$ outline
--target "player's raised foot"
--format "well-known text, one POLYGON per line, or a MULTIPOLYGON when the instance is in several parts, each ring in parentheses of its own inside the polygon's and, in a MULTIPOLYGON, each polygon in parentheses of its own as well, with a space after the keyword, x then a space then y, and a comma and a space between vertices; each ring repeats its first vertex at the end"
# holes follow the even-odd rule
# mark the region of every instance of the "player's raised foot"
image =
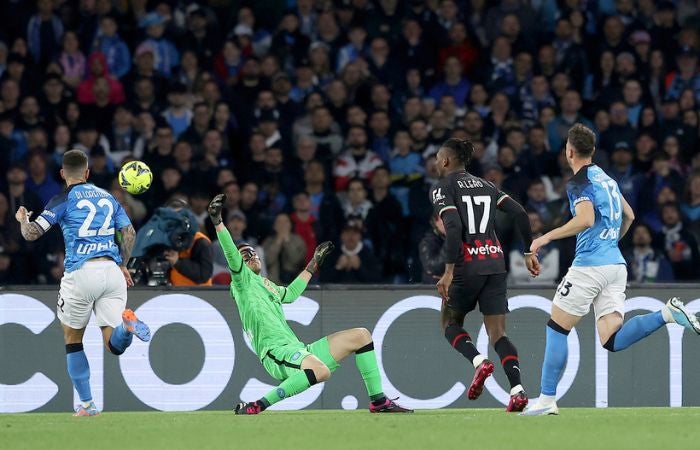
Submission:
POLYGON ((682 301, 677 297, 673 297, 667 302, 665 306, 670 313, 675 323, 695 332, 696 334, 700 334, 700 323, 695 315, 688 311, 682 301))
POLYGON ((513 395, 511 395, 509 403, 506 409, 506 412, 520 412, 524 410, 528 403, 528 397, 524 391, 521 391, 513 395))
POLYGON ((413 413, 415 410, 405 408, 397 404, 393 399, 385 398, 384 402, 376 406, 373 402, 370 402, 369 407, 370 413, 413 413))
POLYGON ((254 402, 240 402, 234 407, 234 411, 236 415, 255 415, 260 414, 263 410, 260 404, 256 401, 254 402))
POLYGON ((97 408, 94 402, 90 402, 90 404, 86 407, 79 405, 77 406, 74 414, 72 415, 75 417, 83 417, 96 416, 100 415, 100 411, 97 408))
POLYGON ((137 318, 134 312, 130 309, 125 309, 122 314, 123 323, 126 330, 133 334, 142 341, 146 342, 150 341, 151 337, 150 330, 148 326, 143 322, 137 318))
POLYGON ((485 380, 494 372, 494 365, 490 360, 485 360, 476 368, 471 384, 468 389, 468 398, 471 400, 477 400, 483 391, 485 380))
POLYGON ((520 415, 525 416, 531 416, 554 415, 558 415, 559 411, 555 401, 548 405, 542 405, 538 402, 520 414, 520 415))

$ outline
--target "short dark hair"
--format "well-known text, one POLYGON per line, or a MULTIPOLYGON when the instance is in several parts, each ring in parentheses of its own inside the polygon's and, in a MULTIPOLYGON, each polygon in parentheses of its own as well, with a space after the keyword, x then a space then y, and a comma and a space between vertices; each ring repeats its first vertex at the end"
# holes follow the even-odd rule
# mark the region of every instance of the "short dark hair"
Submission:
POLYGON ((78 149, 73 149, 65 152, 63 156, 62 164, 64 171, 70 175, 74 175, 78 174, 87 169, 88 165, 88 158, 86 154, 82 150, 78 149))
POLYGON ((582 157, 590 157, 594 153, 596 138, 595 133, 589 128, 582 124, 576 123, 568 132, 568 142, 575 150, 578 155, 582 157))
POLYGON ((475 151, 473 143, 469 140, 467 140, 456 138, 448 138, 441 146, 441 147, 449 149, 456 157, 459 162, 466 168, 469 164, 472 158, 475 151))

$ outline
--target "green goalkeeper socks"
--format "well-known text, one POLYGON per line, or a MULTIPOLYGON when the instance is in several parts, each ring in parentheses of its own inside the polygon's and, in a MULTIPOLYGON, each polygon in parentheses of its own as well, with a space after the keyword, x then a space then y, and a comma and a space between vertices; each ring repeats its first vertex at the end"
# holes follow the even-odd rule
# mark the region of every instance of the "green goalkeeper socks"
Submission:
POLYGON ((294 373, 275 388, 266 394, 262 399, 267 403, 266 407, 276 403, 286 398, 300 393, 317 383, 313 370, 309 369, 305 369, 305 370, 294 373))
POLYGON ((373 342, 370 343, 361 348, 356 351, 356 364, 361 374, 371 401, 375 401, 385 398, 382 388, 381 378, 377 364, 373 342))

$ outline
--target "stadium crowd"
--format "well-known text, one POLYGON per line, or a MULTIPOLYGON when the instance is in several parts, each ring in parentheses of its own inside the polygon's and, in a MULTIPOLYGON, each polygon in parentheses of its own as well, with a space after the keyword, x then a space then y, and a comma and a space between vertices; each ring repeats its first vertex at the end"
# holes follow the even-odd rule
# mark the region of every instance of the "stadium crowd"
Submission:
MULTIPOLYGON (((288 282, 305 265, 317 243, 332 239, 339 249, 320 276, 321 282, 435 282, 441 272, 442 226, 433 216, 427 192, 436 179, 434 156, 441 142, 450 136, 472 140, 477 152, 468 170, 492 182, 526 206, 536 234, 563 223, 570 216, 565 186, 572 174, 561 154, 568 128, 579 121, 593 128, 598 136, 596 162, 613 176, 639 219, 623 243, 632 281, 694 280, 700 276, 700 70, 700 1, 606 0, 276 0, 195 2, 178 0, 6 0, 0 6, 0 238, 0 283, 57 283, 63 273, 63 244, 59 231, 30 244, 23 240, 13 214, 21 204, 38 215, 45 203, 62 189, 59 172, 62 153, 71 148, 85 149, 90 158, 91 182, 114 193, 138 229, 158 207, 175 198, 186 199, 204 234, 215 238, 205 207, 219 191, 228 194, 224 221, 236 240, 255 244, 266 261, 266 272, 275 282, 288 282), (115 177, 123 162, 143 159, 155 174, 152 188, 141 196, 131 196, 120 189, 115 177)), ((544 281, 556 281, 573 257, 572 238, 541 251, 544 281)), ((527 282, 519 241, 510 223, 501 218, 498 231, 515 281, 527 282)), ((227 272, 214 242, 214 275, 227 272)))

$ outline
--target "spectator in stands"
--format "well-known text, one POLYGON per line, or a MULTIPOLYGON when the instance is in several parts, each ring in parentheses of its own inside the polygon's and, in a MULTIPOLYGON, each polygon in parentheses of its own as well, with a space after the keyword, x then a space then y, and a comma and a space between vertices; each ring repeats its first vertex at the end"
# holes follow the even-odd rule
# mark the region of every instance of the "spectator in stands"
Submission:
POLYGON ((600 135, 600 149, 610 154, 618 143, 625 142, 631 147, 633 144, 636 133, 630 123, 627 108, 624 102, 620 101, 616 101, 611 104, 609 109, 610 123, 609 127, 600 135))
POLYGON ((623 252, 629 269, 628 278, 630 281, 641 282, 664 282, 673 281, 673 272, 670 264, 663 252, 658 249, 653 247, 653 242, 652 233, 649 227, 642 223, 636 225, 632 232, 632 239, 633 247, 623 252))
POLYGON ((338 191, 346 191, 349 182, 353 177, 358 177, 366 180, 371 178, 374 169, 382 164, 382 160, 372 151, 367 148, 367 134, 364 128, 357 126, 351 126, 348 132, 346 142, 347 150, 336 159, 333 173, 335 177, 335 189, 338 191))
POLYGON ((44 68, 58 53, 58 44, 64 32, 64 27, 60 18, 54 14, 54 4, 53 0, 37 0, 37 13, 31 17, 27 26, 27 43, 29 51, 38 67, 44 68))
MULTIPOLYGON (((532 282, 535 283, 555 283, 558 278, 560 262, 559 259, 559 250, 556 243, 550 243, 538 251, 538 258, 541 268, 540 274, 536 279, 531 276, 525 265, 525 259, 523 255, 523 248, 517 247, 512 250, 509 255, 509 267, 510 277, 513 282, 523 284, 532 282)), ((544 225, 539 214, 532 209, 528 213, 533 238, 540 237, 547 229, 544 225)))
POLYGON ((289 284, 298 274, 304 266, 307 251, 305 242, 300 236, 293 232, 292 223, 288 215, 283 213, 275 218, 273 226, 273 233, 263 241, 263 247, 265 251, 268 274, 268 278, 275 283, 280 284, 289 284))
POLYGON ((696 101, 700 102, 700 74, 697 69, 698 63, 698 50, 688 45, 684 45, 678 50, 676 58, 676 62, 678 70, 669 74, 666 79, 665 86, 667 94, 671 99, 680 99, 682 92, 686 89, 691 89, 694 93, 696 101))
POLYGON ((353 178, 348 182, 347 189, 347 196, 343 206, 344 214, 346 219, 359 219, 364 223, 373 205, 367 197, 367 191, 364 180, 360 178, 353 178))
POLYGON ((685 190, 685 200, 681 206, 681 209, 686 220, 696 223, 700 223, 700 172, 693 172, 688 179, 685 190))
POLYGON ((180 83, 175 83, 169 90, 167 96, 168 107, 163 111, 162 116, 170 126, 176 140, 189 128, 191 123, 193 114, 187 103, 186 99, 187 89, 185 85, 180 83))
POLYGON ((125 96, 122 84, 109 72, 106 57, 100 52, 96 51, 91 54, 88 59, 88 74, 86 79, 78 85, 77 96, 78 102, 82 104, 94 104, 96 99, 94 85, 99 80, 104 80, 107 82, 109 95, 108 99, 109 103, 116 104, 125 102, 125 96))
POLYGON ((371 250, 362 243, 362 230, 359 225, 351 221, 344 226, 340 236, 341 246, 330 255, 326 265, 321 269, 320 278, 322 282, 343 283, 375 283, 381 280, 381 268, 371 250))
POLYGON ((550 151, 559 152, 563 147, 566 140, 566 134, 569 128, 576 123, 581 123, 592 129, 594 125, 587 119, 580 114, 581 104, 581 99, 579 93, 574 90, 567 90, 561 101, 561 112, 547 127, 547 132, 549 141, 550 151))
POLYGON ((155 144, 147 149, 147 152, 144 156, 144 162, 150 166, 148 167, 159 167, 172 166, 173 162, 172 156, 172 152, 174 141, 173 131, 168 123, 162 120, 157 126, 155 133, 155 144))
POLYGON ((430 97, 434 99, 435 103, 438 103, 443 95, 448 94, 454 98, 458 107, 463 107, 468 96, 470 88, 470 84, 468 80, 462 76, 462 65, 457 57, 448 57, 444 63, 444 81, 437 84, 431 89, 429 93, 430 97))
POLYGON ((315 247, 318 241, 316 237, 321 235, 322 231, 320 227, 320 223, 311 213, 311 202, 309 194, 305 192, 298 192, 293 198, 292 207, 293 205, 293 212, 290 216, 294 232, 302 238, 306 246, 306 250, 305 261, 308 261, 313 255, 315 247))
POLYGON ((403 221, 403 211, 401 205, 390 191, 391 180, 388 168, 380 165, 375 171, 371 180, 371 189, 369 197, 372 205, 365 220, 368 236, 372 244, 374 254, 382 264, 382 275, 385 280, 391 282, 398 282, 398 277, 405 272, 405 250, 403 244, 405 237, 405 229, 403 221))
POLYGON ((100 52, 105 55, 109 72, 113 74, 119 79, 123 77, 130 71, 131 65, 131 57, 128 47, 122 38, 118 34, 118 24, 116 18, 112 15, 105 15, 100 18, 99 29, 92 44, 92 49, 100 52))
POLYGON ((107 156, 105 150, 101 145, 98 144, 90 150, 89 156, 90 172, 89 182, 105 190, 109 190, 115 175, 114 171, 108 166, 107 156))
POLYGON ((48 165, 47 156, 41 152, 36 152, 29 155, 28 168, 29 166, 29 177, 26 183, 26 187, 37 194, 44 205, 48 203, 50 199, 61 191, 61 185, 57 182, 53 176, 48 170, 48 165))
POLYGON ((644 177, 638 173, 633 163, 633 153, 628 143, 624 141, 616 143, 612 150, 611 161, 611 166, 608 171, 608 175, 616 181, 621 192, 630 205, 636 210, 637 200, 644 181, 644 177))
POLYGON ((173 43, 164 36, 166 19, 157 12, 150 12, 139 20, 139 27, 144 28, 146 32, 147 38, 144 42, 150 45, 154 51, 154 69, 164 76, 169 76, 173 68, 179 64, 179 53, 173 43))
POLYGON ((62 42, 62 50, 58 59, 63 73, 63 80, 69 87, 73 89, 77 88, 86 72, 86 60, 85 55, 80 51, 78 36, 74 31, 69 30, 63 35, 62 42))
POLYGON ((691 280, 697 278, 700 266, 693 262, 700 260, 700 252, 697 241, 693 235, 687 230, 683 224, 679 208, 676 203, 668 203, 661 208, 661 216, 663 225, 662 229, 663 243, 665 252, 672 265, 674 277, 679 280, 691 280))
POLYGON ((309 162, 304 175, 305 185, 305 192, 309 195, 311 202, 311 215, 320 222, 322 233, 318 238, 318 242, 323 242, 329 240, 336 242, 340 233, 340 229, 344 221, 344 213, 337 198, 331 190, 326 186, 326 176, 323 164, 315 160, 309 162))

